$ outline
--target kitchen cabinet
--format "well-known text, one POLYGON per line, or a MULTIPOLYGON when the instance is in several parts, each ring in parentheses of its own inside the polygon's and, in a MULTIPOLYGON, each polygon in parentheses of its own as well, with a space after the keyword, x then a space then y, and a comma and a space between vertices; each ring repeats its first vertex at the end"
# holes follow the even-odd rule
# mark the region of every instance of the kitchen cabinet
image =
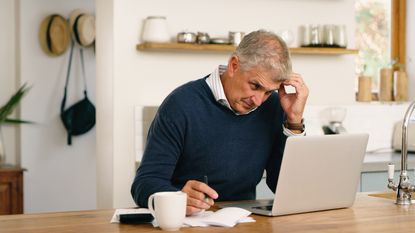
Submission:
POLYGON ((0 215, 7 214, 23 214, 23 172, 26 170, 19 167, 7 166, 0 166, 0 215))
POLYGON ((266 183, 266 179, 267 178, 263 177, 258 185, 257 184, 256 191, 256 199, 273 199, 274 195, 274 194, 268 187, 266 183))
MULTIPOLYGON (((223 52, 230 52, 234 51, 236 47, 233 45, 209 44, 197 44, 175 43, 151 43, 147 42, 136 45, 136 49, 140 51, 200 51, 223 52)), ((354 49, 340 48, 326 48, 309 47, 305 48, 289 48, 291 54, 301 54, 308 55, 306 54, 315 55, 332 55, 353 54, 357 54, 358 50, 354 49)))
MULTIPOLYGON (((379 171, 375 172, 363 172, 361 173, 360 192, 370 192, 387 191, 391 191, 391 190, 387 188, 388 178, 388 172, 386 171, 379 171)), ((395 171, 394 178, 395 182, 397 183, 399 179, 400 171, 395 171)), ((414 170, 408 170, 408 174, 410 178, 411 178, 415 177, 414 170)))

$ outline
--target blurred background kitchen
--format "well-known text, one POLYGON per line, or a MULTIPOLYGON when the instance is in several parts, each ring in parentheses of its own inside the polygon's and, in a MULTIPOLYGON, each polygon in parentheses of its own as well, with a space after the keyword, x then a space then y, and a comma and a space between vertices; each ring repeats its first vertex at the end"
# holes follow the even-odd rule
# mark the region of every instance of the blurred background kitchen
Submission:
MULTIPOLYGON (((36 122, 36 124, 15 126, 1 126, 7 163, 25 168, 23 194, 25 213, 128 207, 134 206, 130 193, 130 186, 142 154, 145 131, 143 124, 151 120, 143 116, 144 106, 158 106, 168 93, 181 84, 204 76, 212 72, 218 64, 226 64, 230 53, 229 47, 222 49, 197 49, 197 41, 190 41, 186 47, 176 47, 177 35, 181 32, 203 32, 216 39, 229 39, 229 32, 249 32, 260 28, 273 31, 284 37, 292 50, 293 70, 303 75, 310 89, 309 103, 305 115, 307 134, 321 134, 329 132, 369 132, 368 158, 362 175, 360 191, 386 190, 386 162, 396 158, 391 148, 395 122, 402 120, 410 101, 415 99, 415 68, 414 64, 415 48, 409 41, 415 41, 415 2, 399 0, 255 0, 202 1, 180 0, 73 0, 0 0, 0 106, 4 103, 21 84, 27 83, 32 87, 20 105, 19 117, 36 122), (85 59, 89 96, 97 109, 97 124, 93 130, 84 135, 74 138, 71 146, 66 145, 66 134, 59 117, 60 102, 62 98, 69 52, 59 57, 51 57, 44 53, 39 45, 38 32, 41 21, 48 15, 56 13, 68 18, 71 11, 80 8, 96 15, 96 49, 85 50, 85 59), (164 16, 169 39, 167 49, 145 47, 143 37, 145 21, 150 16, 164 16), (382 85, 380 72, 382 68, 406 71, 408 97, 394 97, 393 82, 382 85), (311 32, 315 28, 342 27, 345 41, 339 44, 332 42, 311 44, 312 36, 304 38, 304 31, 311 32), (406 24, 395 21, 396 15, 391 15, 391 2, 400 3, 406 13, 406 24), (320 47, 346 47, 340 50, 321 50, 320 47), (398 51, 393 54, 391 41, 395 41, 398 51), (399 31, 392 33, 391 21, 399 31), (386 89, 390 96, 380 95, 386 89)), ((70 90, 70 104, 82 97, 83 79, 73 77, 70 90)), ((258 197, 265 197, 269 194, 261 184, 258 188, 258 197)), ((74 73, 75 77, 81 73, 78 63, 74 73)), ((216 44, 229 42, 218 40, 216 44)))

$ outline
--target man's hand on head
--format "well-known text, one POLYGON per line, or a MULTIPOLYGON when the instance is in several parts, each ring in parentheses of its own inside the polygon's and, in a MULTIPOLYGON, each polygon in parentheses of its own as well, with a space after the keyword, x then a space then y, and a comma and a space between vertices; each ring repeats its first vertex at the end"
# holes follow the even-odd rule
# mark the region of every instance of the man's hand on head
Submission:
POLYGON ((206 209, 209 209, 214 203, 213 199, 218 199, 218 193, 213 189, 206 184, 202 182, 194 180, 188 180, 181 191, 187 193, 187 200, 186 215, 191 215, 199 212, 206 209))
POLYGON ((291 73, 288 79, 282 82, 278 91, 279 96, 282 108, 286 114, 288 123, 301 123, 305 106, 308 96, 309 92, 308 88, 305 83, 300 74, 295 73, 291 73), (296 92, 291 94, 286 93, 284 86, 288 85, 295 88, 296 92))

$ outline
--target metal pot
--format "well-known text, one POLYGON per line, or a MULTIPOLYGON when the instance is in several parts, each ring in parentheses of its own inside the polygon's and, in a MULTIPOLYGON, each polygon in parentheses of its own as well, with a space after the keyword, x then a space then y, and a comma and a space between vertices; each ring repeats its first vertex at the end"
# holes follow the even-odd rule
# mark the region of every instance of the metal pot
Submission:
POLYGON ((198 32, 197 35, 197 43, 200 44, 208 44, 210 42, 210 38, 208 33, 202 32, 198 32))
POLYGON ((245 34, 244 32, 236 32, 230 31, 229 34, 229 42, 234 45, 236 46, 240 45, 239 44, 242 40, 245 34))
POLYGON ((177 42, 180 43, 195 43, 197 38, 196 34, 192 32, 181 32, 177 34, 177 42))

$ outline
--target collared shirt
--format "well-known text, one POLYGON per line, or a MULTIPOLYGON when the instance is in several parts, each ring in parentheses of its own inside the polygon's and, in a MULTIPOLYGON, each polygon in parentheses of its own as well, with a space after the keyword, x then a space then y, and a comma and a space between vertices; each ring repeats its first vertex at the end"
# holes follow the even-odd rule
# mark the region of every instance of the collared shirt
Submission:
MULTIPOLYGON (((228 108, 233 111, 236 115, 241 115, 248 114, 255 110, 257 109, 255 108, 250 110, 249 112, 241 114, 232 109, 226 97, 220 76, 226 71, 227 67, 223 65, 219 65, 217 69, 206 78, 206 82, 209 87, 211 90, 217 102, 228 108)), ((283 133, 287 136, 301 136, 305 135, 305 131, 299 134, 294 133, 283 125, 283 133)))

